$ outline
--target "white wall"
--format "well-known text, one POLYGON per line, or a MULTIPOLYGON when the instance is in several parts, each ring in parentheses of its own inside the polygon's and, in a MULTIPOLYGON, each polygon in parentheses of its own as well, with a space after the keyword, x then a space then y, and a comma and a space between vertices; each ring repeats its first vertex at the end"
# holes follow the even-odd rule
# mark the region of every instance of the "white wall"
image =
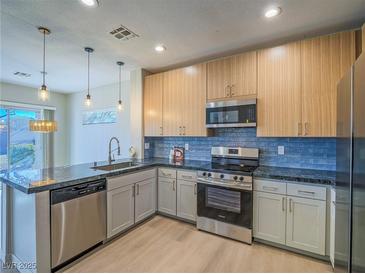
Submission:
MULTIPOLYGON (((130 144, 130 81, 122 81, 122 100, 124 103, 124 111, 118 112, 117 123, 111 124, 82 125, 82 115, 83 111, 112 108, 117 106, 118 98, 118 83, 97 88, 90 90, 92 101, 92 107, 86 107, 84 103, 86 92, 73 93, 68 96, 68 119, 70 138, 70 164, 87 163, 95 161, 105 161, 108 157, 108 144, 111 137, 115 136, 120 140, 121 150, 121 158, 125 158, 129 156, 128 151, 130 144)), ((116 147, 115 141, 112 147, 116 147)), ((116 152, 114 157, 118 158, 116 152)))
POLYGON ((52 106, 56 108, 55 113, 55 119, 58 124, 58 131, 54 133, 54 166, 60 166, 65 165, 69 163, 68 144, 68 127, 66 122, 67 112, 66 113, 67 96, 66 94, 53 92, 51 90, 50 96, 50 100, 46 102, 43 102, 38 99, 38 90, 35 88, 0 82, 0 100, 29 104, 39 105, 52 106))

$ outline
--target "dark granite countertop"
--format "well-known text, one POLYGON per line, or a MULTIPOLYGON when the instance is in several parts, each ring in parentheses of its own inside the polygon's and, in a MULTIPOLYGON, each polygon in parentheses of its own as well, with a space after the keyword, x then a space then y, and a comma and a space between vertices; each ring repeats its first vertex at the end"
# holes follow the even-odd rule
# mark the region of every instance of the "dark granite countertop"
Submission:
MULTIPOLYGON (((25 193, 34 193, 82 183, 103 178, 114 176, 149 168, 160 166, 164 167, 179 168, 197 170, 212 170, 211 161, 186 160, 182 163, 175 163, 165 158, 151 158, 142 160, 122 159, 118 160, 112 163, 114 164, 128 161, 132 161, 135 165, 131 167, 110 171, 96 170, 93 163, 75 165, 43 169, 33 169, 17 170, 0 173, 0 181, 25 193)), ((334 182, 334 172, 303 169, 282 168, 276 167, 261 166, 254 172, 254 176, 258 177, 291 181, 312 183, 321 184, 330 184, 334 182)), ((107 165, 107 162, 98 162, 97 166, 107 165)))
POLYGON ((333 171, 314 170, 310 169, 290 168, 279 167, 267 166, 261 166, 254 171, 254 177, 259 178, 264 178, 282 180, 297 182, 309 183, 313 184, 332 185, 335 183, 335 172, 333 171))

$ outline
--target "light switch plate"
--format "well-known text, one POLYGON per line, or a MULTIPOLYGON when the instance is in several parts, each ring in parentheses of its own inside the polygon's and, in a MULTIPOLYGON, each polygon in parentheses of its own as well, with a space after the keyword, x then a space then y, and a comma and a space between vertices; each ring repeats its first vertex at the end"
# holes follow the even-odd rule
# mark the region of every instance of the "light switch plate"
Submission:
POLYGON ((189 151, 189 144, 187 142, 185 145, 185 151, 189 151))
POLYGON ((284 155, 285 153, 285 151, 284 146, 278 146, 278 155, 284 155))
POLYGON ((144 146, 145 146, 145 149, 149 149, 150 147, 150 143, 146 142, 144 146))

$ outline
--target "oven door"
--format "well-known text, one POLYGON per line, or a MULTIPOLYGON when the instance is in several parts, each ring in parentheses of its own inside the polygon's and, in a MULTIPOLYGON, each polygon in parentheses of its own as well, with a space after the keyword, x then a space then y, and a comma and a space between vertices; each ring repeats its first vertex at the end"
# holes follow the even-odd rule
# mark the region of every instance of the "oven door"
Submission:
POLYGON ((197 204, 197 215, 200 217, 204 217, 236 225, 250 229, 252 229, 252 191, 225 187, 202 183, 198 183, 197 204))
POLYGON ((243 101, 231 101, 215 102, 207 103, 206 108, 206 128, 229 127, 256 127, 256 100, 245 100, 243 101))

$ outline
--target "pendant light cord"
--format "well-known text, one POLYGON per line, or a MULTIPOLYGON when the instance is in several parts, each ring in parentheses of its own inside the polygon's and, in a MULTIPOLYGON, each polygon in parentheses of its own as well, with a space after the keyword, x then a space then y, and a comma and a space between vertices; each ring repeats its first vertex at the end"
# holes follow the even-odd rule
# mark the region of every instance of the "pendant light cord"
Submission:
POLYGON ((89 92, 90 80, 90 52, 88 52, 88 94, 89 96, 89 92))
POLYGON ((119 65, 119 101, 121 101, 121 65, 119 65))
POLYGON ((44 34, 43 41, 43 87, 45 84, 45 61, 46 55, 45 44, 45 40, 46 32, 47 31, 43 30, 43 36, 44 34))

